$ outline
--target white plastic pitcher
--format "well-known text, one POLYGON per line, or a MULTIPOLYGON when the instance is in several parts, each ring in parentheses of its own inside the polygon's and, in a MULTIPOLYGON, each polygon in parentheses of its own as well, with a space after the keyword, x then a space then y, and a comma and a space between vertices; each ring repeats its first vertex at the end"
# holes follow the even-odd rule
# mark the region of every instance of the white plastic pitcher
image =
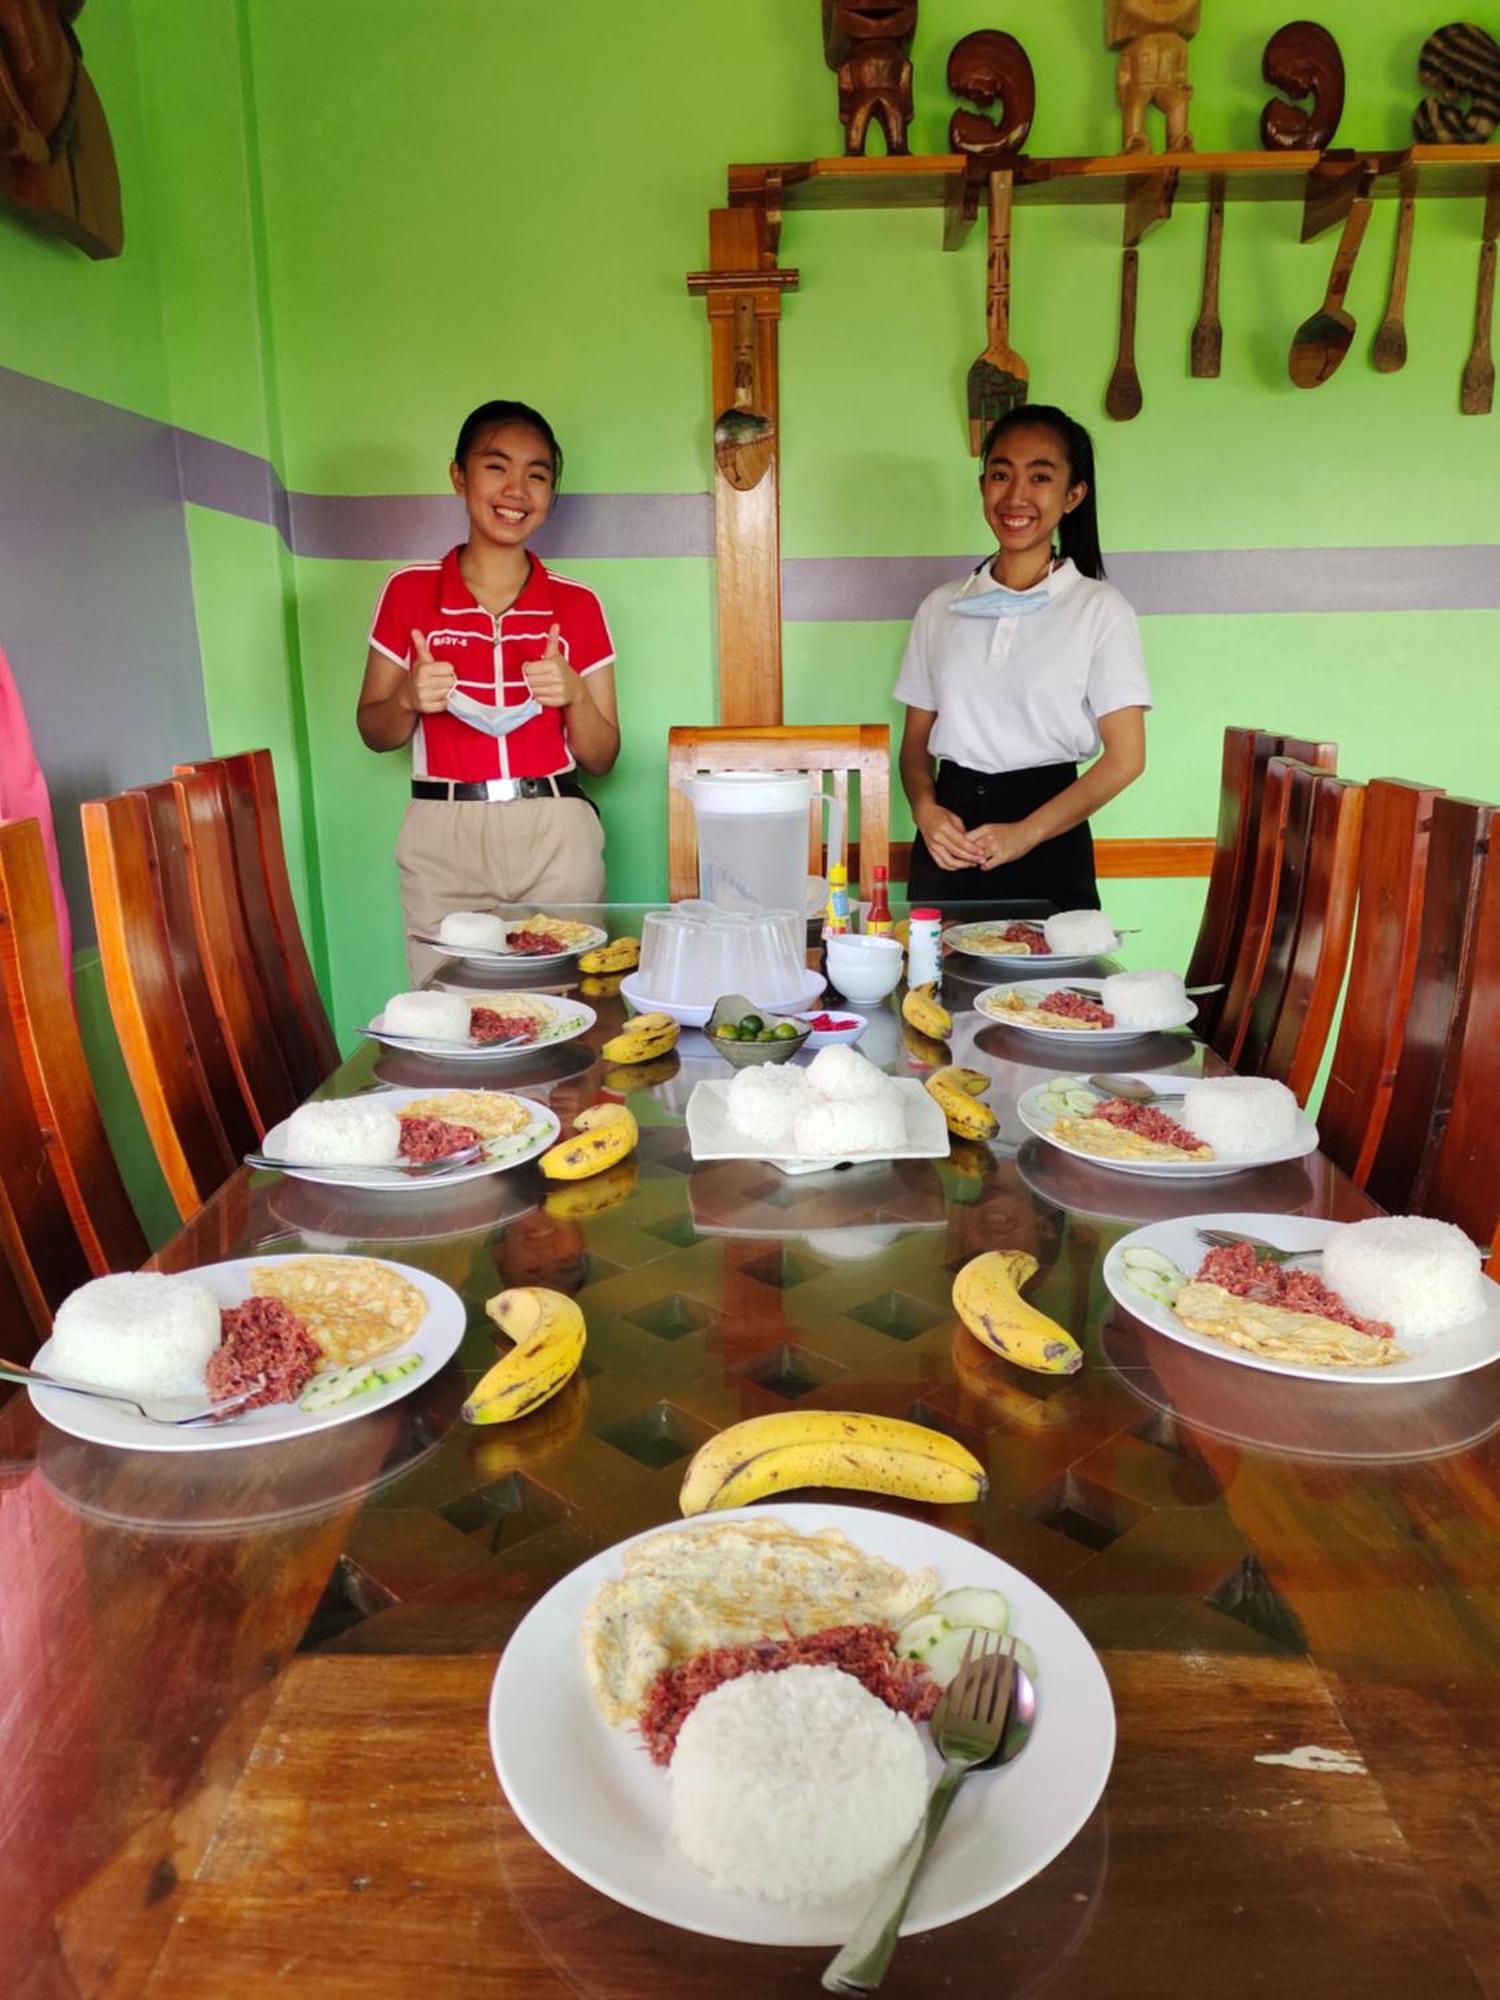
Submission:
POLYGON ((683 781, 683 788, 694 805, 697 818, 700 898, 725 909, 804 910, 806 895, 812 778, 805 772, 715 771, 683 781))

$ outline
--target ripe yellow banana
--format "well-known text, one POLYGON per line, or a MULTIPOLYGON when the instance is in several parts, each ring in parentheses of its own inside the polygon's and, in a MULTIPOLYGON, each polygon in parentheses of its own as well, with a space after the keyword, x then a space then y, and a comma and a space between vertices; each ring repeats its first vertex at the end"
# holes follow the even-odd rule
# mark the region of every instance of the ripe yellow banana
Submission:
POLYGON ((989 1349, 1022 1368, 1047 1374, 1070 1374, 1081 1368, 1084 1355, 1069 1332, 1021 1298, 1019 1289, 1037 1270, 1036 1258, 1023 1251, 989 1251, 968 1261, 956 1275, 952 1290, 953 1306, 967 1329, 989 1349))
POLYGON ((486 1302, 486 1312, 505 1335, 517 1344, 472 1389, 461 1414, 471 1424, 504 1423, 522 1417, 558 1392, 574 1374, 583 1356, 586 1334, 583 1314, 572 1299, 548 1288, 510 1288, 486 1302))
POLYGON ((614 1166, 632 1152, 639 1140, 639 1126, 626 1105, 607 1101, 590 1106, 576 1115, 572 1136, 556 1144, 540 1157, 539 1164, 546 1179, 560 1181, 582 1180, 614 1166))
POLYGON ((678 1504, 685 1515, 741 1506, 764 1496, 813 1486, 873 1491, 931 1503, 973 1502, 984 1497, 988 1484, 984 1467, 966 1448, 947 1435, 907 1421, 855 1412, 815 1410, 755 1417, 720 1431, 697 1450, 685 1474, 678 1504))
POLYGON ((944 1041, 951 1035, 953 1024, 951 1013, 936 999, 936 983, 928 982, 908 989, 903 998, 901 1011, 904 1020, 920 1033, 938 1041, 944 1041))
POLYGON ((603 1213, 625 1201, 635 1189, 638 1177, 637 1162, 627 1158, 580 1181, 563 1183, 549 1190, 544 1201, 545 1212, 560 1220, 582 1220, 603 1213))
POLYGON ((582 954, 579 959, 579 970, 586 975, 598 975, 623 973, 635 968, 640 962, 641 942, 637 936, 622 936, 582 954))
POLYGON ((649 1062, 665 1054, 675 1047, 679 1036, 679 1026, 671 1016, 661 1012, 649 1012, 632 1018, 621 1031, 603 1044, 600 1053, 605 1062, 631 1064, 649 1062))
POLYGON ((923 1079, 926 1088, 943 1111, 950 1133, 965 1140, 988 1140, 998 1131, 998 1120, 994 1112, 979 1100, 981 1093, 988 1089, 990 1080, 984 1073, 949 1065, 923 1079))

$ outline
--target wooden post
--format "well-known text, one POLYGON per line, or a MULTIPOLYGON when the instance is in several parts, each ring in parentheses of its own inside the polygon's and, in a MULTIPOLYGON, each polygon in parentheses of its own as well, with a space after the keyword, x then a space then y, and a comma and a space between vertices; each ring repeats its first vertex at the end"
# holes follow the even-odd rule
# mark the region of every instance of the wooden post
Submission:
POLYGON ((727 726, 779 725, 782 717, 779 462, 778 324, 782 291, 797 286, 798 272, 775 268, 766 209, 757 203, 710 212, 710 270, 688 275, 689 290, 705 297, 712 348, 711 424, 734 405, 734 317, 736 300, 748 295, 754 304, 756 340, 752 407, 772 424, 771 463, 765 475, 748 492, 734 487, 716 461, 714 479, 720 703, 718 721, 727 726))

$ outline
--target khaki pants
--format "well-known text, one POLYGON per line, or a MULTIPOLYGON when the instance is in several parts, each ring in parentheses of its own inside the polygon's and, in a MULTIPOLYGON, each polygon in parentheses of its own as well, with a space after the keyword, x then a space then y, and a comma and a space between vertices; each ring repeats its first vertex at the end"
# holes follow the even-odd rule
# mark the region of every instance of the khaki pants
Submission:
POLYGON ((439 954, 412 941, 411 932, 435 932, 443 916, 454 910, 492 910, 501 903, 528 903, 541 910, 552 904, 599 903, 606 895, 602 827, 597 813, 581 798, 545 797, 502 802, 413 799, 408 806, 396 847, 409 969, 416 986, 447 962, 439 954))

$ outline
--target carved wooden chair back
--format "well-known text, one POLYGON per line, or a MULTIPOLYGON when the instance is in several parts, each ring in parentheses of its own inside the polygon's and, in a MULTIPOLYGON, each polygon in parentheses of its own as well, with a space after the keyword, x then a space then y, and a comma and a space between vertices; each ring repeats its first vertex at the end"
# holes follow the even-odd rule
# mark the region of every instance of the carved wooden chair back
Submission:
POLYGON ((45 850, 38 822, 29 819, 0 824, 0 1003, 8 1008, 33 1109, 43 1134, 49 1159, 90 1267, 96 1273, 136 1268, 149 1252, 107 1137, 85 1056, 62 956, 45 850))
POLYGON ((246 926, 262 988, 271 1007, 276 1037, 289 1072, 301 1095, 309 1095, 338 1065, 339 1053, 307 953, 288 874, 273 761, 269 750, 257 749, 178 768, 180 775, 194 769, 207 775, 219 789, 228 820, 246 926))
MULTIPOLYGON (((669 894, 676 901, 698 894, 698 862, 695 812, 681 782, 706 770, 800 770, 812 774, 815 794, 831 774, 833 794, 843 803, 846 836, 852 843, 854 831, 849 812, 850 775, 859 775, 859 895, 867 900, 872 892, 876 864, 889 868, 890 748, 888 725, 785 725, 760 728, 672 727, 668 737, 669 894)), ((821 824, 809 815, 809 871, 814 874, 824 873, 821 824)))
POLYGON ((1306 840, 1297 848, 1285 846, 1277 909, 1265 970, 1252 1007, 1240 1059, 1243 1070, 1283 1081, 1304 1104, 1317 1075, 1344 981, 1355 915, 1365 796, 1363 785, 1293 763, 1289 829, 1307 823, 1306 840), (1310 792, 1310 809, 1304 814, 1297 795, 1310 792))
MULTIPOLYGON (((182 904, 188 902, 185 868, 172 800, 165 863, 154 834, 150 804, 145 794, 136 791, 83 804, 81 818, 106 992, 124 1060, 153 1148, 177 1211, 187 1221, 232 1171, 239 1153, 255 1142, 217 1026, 207 1051, 200 1043, 178 973, 178 951, 167 917, 166 878, 175 865, 182 904), (207 1060, 216 1056, 222 1063, 222 1094, 216 1094, 207 1060), (235 1136, 231 1139, 225 1118, 232 1119, 235 1136)), ((194 953, 188 955, 201 989, 203 980, 194 953)))
POLYGON ((194 934, 209 993, 240 1092, 259 1139, 303 1098, 290 1074, 275 1031, 273 1011, 260 974, 245 917, 228 815, 221 787, 213 774, 191 771, 165 782, 175 799, 186 862, 194 934))
MULTIPOLYGON (((1225 987, 1216 1021, 1202 1037, 1228 1062, 1236 1065, 1249 1025, 1251 1007, 1261 983, 1269 957, 1293 799, 1292 768, 1289 761, 1274 757, 1268 759, 1259 791, 1255 840, 1241 926, 1234 954, 1225 971, 1225 987)), ((1301 803, 1310 814, 1311 793, 1302 793, 1301 803)), ((1293 848, 1298 844, 1299 832, 1293 827, 1291 834, 1293 848)), ((1307 836, 1305 824, 1299 838, 1307 836)))
POLYGON ((1436 1131, 1441 1129, 1452 1104, 1467 993, 1472 977, 1479 909, 1496 811, 1486 803, 1440 795, 1433 806, 1419 943, 1411 993, 1387 1115, 1366 1176, 1366 1189, 1388 1212, 1414 1209, 1431 1174, 1436 1131))
MULTIPOLYGON (((1226 981, 1240 947, 1254 866, 1266 765, 1272 755, 1283 755, 1328 771, 1336 766, 1336 745, 1293 738, 1251 728, 1231 727, 1224 731, 1219 809, 1214 854, 1200 927, 1189 963, 1188 984, 1208 985, 1226 981)), ((1201 1000, 1196 1031, 1205 1038, 1212 1033, 1227 1003, 1224 993, 1207 995, 1201 1000)))
POLYGON ((1318 1112, 1321 1147, 1357 1185, 1364 1186, 1387 1117, 1417 965, 1430 832, 1437 790, 1393 779, 1374 779, 1366 789, 1356 923, 1347 992, 1331 1067, 1318 1112))

